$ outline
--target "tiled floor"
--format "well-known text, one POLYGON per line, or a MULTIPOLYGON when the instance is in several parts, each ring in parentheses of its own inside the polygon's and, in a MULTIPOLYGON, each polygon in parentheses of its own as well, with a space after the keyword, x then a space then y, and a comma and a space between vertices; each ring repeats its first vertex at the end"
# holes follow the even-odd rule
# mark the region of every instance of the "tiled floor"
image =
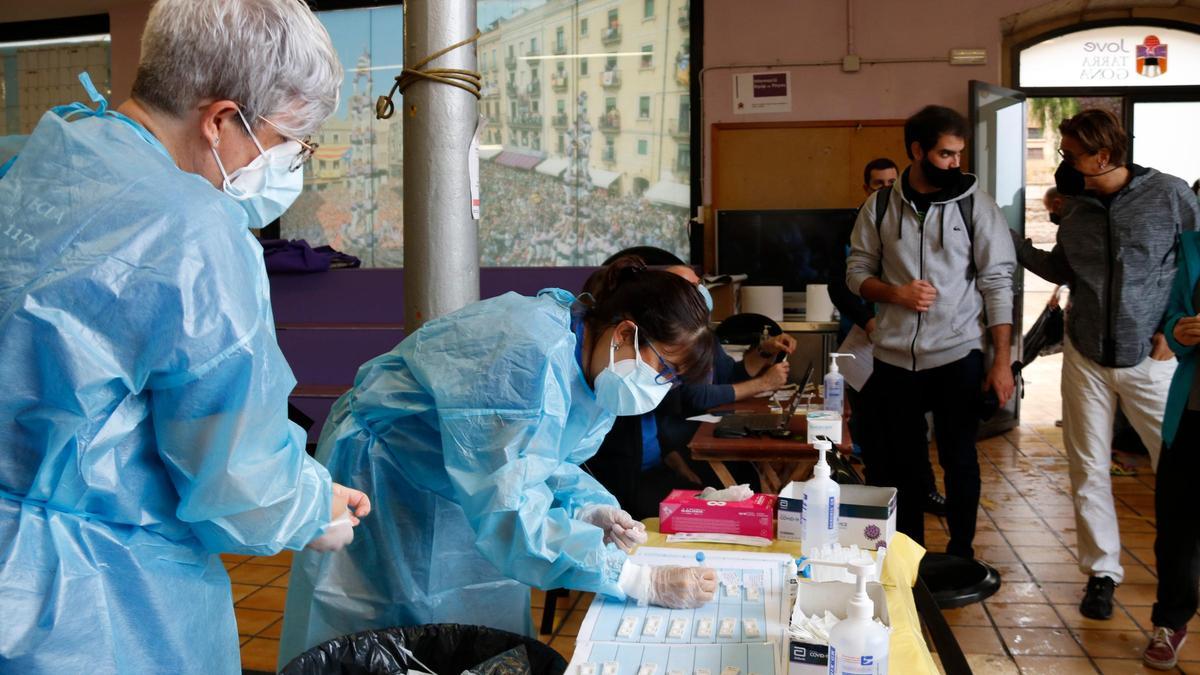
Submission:
POLYGON ((233 555, 222 555, 231 578, 235 611, 241 642, 242 663, 245 669, 274 672, 292 555, 290 551, 271 557, 257 557, 233 555))
MULTIPOLYGON (((1061 432, 1053 423, 1060 417, 1059 373, 1061 357, 1040 357, 1024 372, 1027 386, 1020 429, 979 443, 983 488, 976 553, 999 568, 1005 581, 999 593, 984 603, 944 612, 975 673, 1101 673, 1105 675, 1151 672, 1140 665, 1140 654, 1148 639, 1150 607, 1155 598, 1153 476, 1145 465, 1136 477, 1113 477, 1121 530, 1127 579, 1117 590, 1115 615, 1108 621, 1085 620, 1076 609, 1086 580, 1075 564, 1076 531, 1061 432)), ((286 553, 270 558, 225 557, 233 583, 244 668, 274 671, 291 554, 286 553)), ((553 633, 539 637, 569 659, 590 595, 574 593, 560 600, 553 633)), ((1200 674, 1200 643, 1187 642, 1182 651, 1181 671, 1200 674)), ((943 521, 927 517, 927 545, 934 551, 945 545, 947 536, 943 521)), ((1030 325, 1045 301, 1047 287, 1038 287, 1026 296, 1026 326, 1030 325)), ((532 602, 535 624, 540 622, 545 594, 535 591, 532 602)), ((1189 628, 1200 629, 1200 620, 1189 628)))
MULTIPOLYGON (((278 653, 282 619, 292 554, 284 552, 274 557, 258 557, 231 555, 222 556, 231 577, 236 616, 241 644, 243 669, 274 672, 278 653)), ((558 600, 552 633, 538 635, 541 641, 550 645, 569 660, 574 650, 574 643, 592 594, 573 592, 568 596, 558 600)), ((545 603, 545 593, 534 589, 531 603, 535 625, 540 625, 545 603)))

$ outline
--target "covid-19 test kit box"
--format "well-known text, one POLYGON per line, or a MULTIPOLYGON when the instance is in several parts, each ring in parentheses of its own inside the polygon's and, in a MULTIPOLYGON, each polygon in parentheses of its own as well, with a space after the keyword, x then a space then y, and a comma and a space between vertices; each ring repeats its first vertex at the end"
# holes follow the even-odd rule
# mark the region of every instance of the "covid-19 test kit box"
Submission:
MULTIPOLYGON (((841 485, 838 543, 843 546, 856 545, 860 548, 874 550, 890 541, 896 530, 896 489, 892 488, 852 485, 841 485)), ((801 523, 804 482, 795 481, 788 484, 780 493, 778 501, 777 535, 780 540, 800 541, 802 537, 801 523)))
MULTIPOLYGON (((855 584, 840 582, 812 582, 800 581, 794 609, 808 616, 821 615, 827 610, 840 618, 845 618, 848 603, 855 592, 855 584)), ((788 645, 788 675, 826 675, 830 672, 828 663, 829 647, 828 643, 820 643, 790 638, 788 645)), ((869 581, 866 585, 866 591, 873 604, 874 615, 885 627, 890 625, 885 592, 881 584, 869 581)))

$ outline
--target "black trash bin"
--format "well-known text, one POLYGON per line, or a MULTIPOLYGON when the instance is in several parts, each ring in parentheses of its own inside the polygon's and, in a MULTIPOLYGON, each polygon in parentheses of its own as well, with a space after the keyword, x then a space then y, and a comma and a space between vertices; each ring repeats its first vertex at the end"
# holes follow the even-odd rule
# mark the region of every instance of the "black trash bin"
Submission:
POLYGON ((519 646, 524 646, 533 675, 563 675, 568 663, 550 647, 536 640, 508 632, 481 626, 450 624, 433 624, 366 631, 336 638, 312 648, 289 662, 281 671, 281 675, 403 675, 411 669, 424 670, 423 665, 438 675, 457 675, 519 646), (410 651, 421 664, 415 663, 404 651, 410 651))

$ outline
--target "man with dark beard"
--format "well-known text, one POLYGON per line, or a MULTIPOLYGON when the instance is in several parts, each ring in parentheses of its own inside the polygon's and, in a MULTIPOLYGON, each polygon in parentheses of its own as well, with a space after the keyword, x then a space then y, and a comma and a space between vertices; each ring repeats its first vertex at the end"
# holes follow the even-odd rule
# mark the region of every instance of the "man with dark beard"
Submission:
POLYGON ((897 528, 921 544, 924 540, 924 500, 929 489, 922 456, 928 452, 925 415, 932 411, 940 465, 944 468, 950 538, 946 553, 971 559, 981 481, 975 441, 986 390, 994 393, 994 402, 1004 405, 1014 391, 1010 349, 1015 255, 1004 216, 992 198, 978 189, 978 178, 961 172, 960 164, 968 133, 967 121, 958 113, 942 106, 927 106, 905 122, 906 150, 911 162, 895 185, 870 195, 862 207, 851 238, 852 249, 846 269, 849 289, 877 306, 874 334, 874 371, 865 391, 875 428, 887 431, 870 455, 879 470, 867 469, 874 481, 898 488, 897 528), (986 370, 983 355, 989 331, 995 348, 995 364, 986 370))

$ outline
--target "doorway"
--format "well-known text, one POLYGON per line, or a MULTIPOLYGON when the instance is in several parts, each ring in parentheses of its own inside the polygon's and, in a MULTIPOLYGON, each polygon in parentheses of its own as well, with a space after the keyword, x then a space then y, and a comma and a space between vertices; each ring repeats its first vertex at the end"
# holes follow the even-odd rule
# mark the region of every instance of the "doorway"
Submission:
MULTIPOLYGON (((1043 199, 1049 189, 1054 186, 1054 173, 1060 161, 1057 152, 1060 139, 1058 129, 1060 123, 1085 109, 1098 108, 1110 111, 1119 118, 1123 118, 1124 98, 1116 96, 1101 97, 1091 96, 1064 96, 1058 97, 1040 96, 1027 98, 1027 124, 1025 148, 1026 165, 1025 172, 1026 193, 1025 208, 1026 235, 1040 248, 1050 249, 1054 246, 1057 227, 1051 223, 1043 199)), ((1046 298, 1041 296, 1039 303, 1036 298, 1027 298, 1034 302, 1033 308, 1040 312, 1046 298)), ((1039 289, 1044 295, 1047 289, 1039 289)))

